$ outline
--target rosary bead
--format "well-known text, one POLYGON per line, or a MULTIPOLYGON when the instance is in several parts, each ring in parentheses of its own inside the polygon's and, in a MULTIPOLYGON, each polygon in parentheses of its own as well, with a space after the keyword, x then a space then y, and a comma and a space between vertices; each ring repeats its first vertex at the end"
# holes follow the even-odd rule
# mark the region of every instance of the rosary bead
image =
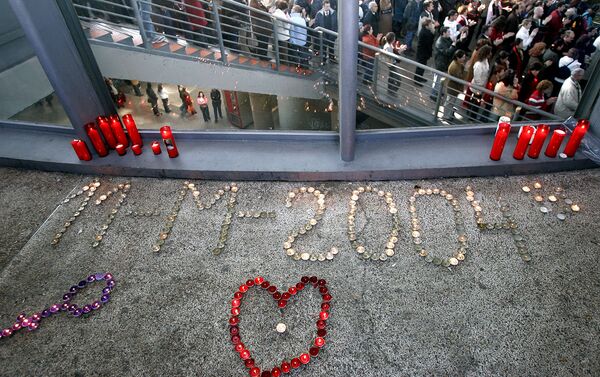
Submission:
POLYGON ((234 293, 234 298, 237 299, 241 299, 243 297, 243 293, 239 292, 235 292, 237 293, 234 293))
POLYGON ((322 294, 324 294, 328 292, 328 288, 326 286, 323 286, 319 287, 319 292, 322 294))
POLYGON ((240 299, 235 299, 233 300, 232 301, 232 307, 238 307, 242 304, 241 303, 240 299))
POLYGON ((78 306, 76 304, 72 304, 70 305, 69 306, 69 311, 72 312, 76 310, 77 308, 78 310, 78 306))
POLYGON ((18 323, 13 324, 12 329, 14 331, 18 331, 22 327, 20 323, 16 322, 18 323))
POLYGON ((96 276, 94 275, 90 275, 89 277, 88 275, 87 282, 89 282, 90 283, 95 281, 96 280, 96 276))
POLYGON ((77 286, 73 286, 69 288, 69 293, 73 293, 71 294, 77 293, 78 289, 78 287, 77 286))
POLYGON ((316 357, 319 353, 320 349, 317 347, 311 347, 309 350, 309 352, 312 357, 316 357))
POLYGON ((264 289, 270 288, 269 287, 270 283, 267 281, 262 281, 260 284, 260 286, 264 289))
POLYGON ((101 303, 98 301, 94 301, 91 306, 92 309, 95 310, 99 309, 101 307, 101 303))
POLYGON ((249 279, 250 280, 247 280, 246 284, 249 288, 250 287, 254 286, 254 280, 249 279))
POLYGON ((67 295, 66 293, 63 297, 63 301, 68 302, 70 301, 72 296, 71 295, 67 293, 67 295))
POLYGON ((328 303, 322 303, 321 306, 322 311, 329 311, 330 307, 330 304, 328 303))
POLYGON ((332 296, 328 293, 321 296, 323 297, 323 301, 328 302, 332 300, 332 296))
POLYGON ((321 311, 319 317, 320 315, 320 319, 325 320, 327 320, 329 317, 329 313, 324 311, 321 311))
POLYGON ((240 342, 241 343, 236 344, 234 348, 238 353, 242 352, 244 349, 244 344, 240 342))
POLYGON ((322 320, 318 320, 317 323, 317 328, 320 329, 324 329, 326 326, 326 322, 322 320))
POLYGON ((301 354, 299 359, 302 364, 308 364, 306 363, 310 362, 310 355, 308 353, 304 353, 302 354, 301 354))
POLYGON ((325 342, 324 338, 321 337, 317 337, 315 340, 315 346, 319 347, 323 347, 325 343, 325 342))
POLYGON ((111 289, 109 287, 105 287, 104 289, 103 287, 102 294, 109 294, 111 293, 111 289))
POLYGON ((250 368, 254 367, 255 363, 254 359, 250 358, 251 359, 248 359, 244 361, 246 368, 247 368, 251 369, 250 368))
POLYGON ((58 305, 55 304, 51 306, 49 310, 50 310, 51 313, 55 313, 59 311, 59 309, 60 309, 58 305))
POLYGON ((249 359, 250 357, 250 352, 247 350, 242 350, 239 354, 242 359, 245 360, 249 359))
POLYGON ((50 316, 51 314, 52 313, 48 310, 43 310, 41 314, 43 318, 46 318, 50 316))
POLYGON ((296 284, 296 290, 299 291, 303 290, 305 286, 305 284, 301 282, 300 282, 296 284))
POLYGON ((111 288, 115 286, 115 281, 111 279, 112 280, 107 280, 106 283, 107 287, 111 288))
POLYGON ((319 329, 317 332, 317 336, 321 337, 325 337, 327 333, 328 332, 324 329, 319 329))
POLYGON ((272 294, 276 292, 277 290, 276 286, 272 285, 267 289, 268 292, 272 294))
POLYGON ((83 310, 84 315, 85 314, 87 314, 92 311, 91 306, 89 305, 85 305, 82 310, 83 310))
POLYGON ((113 279, 113 275, 111 273, 107 273, 104 275, 104 279, 107 280, 111 280, 113 279))
POLYGON ((290 287, 288 290, 289 294, 291 295, 295 295, 297 293, 297 289, 294 287, 290 287))
POLYGON ((239 327, 237 326, 231 326, 229 331, 230 331, 231 336, 232 335, 238 335, 239 333, 239 327))
POLYGON ((249 288, 248 287, 247 285, 242 285, 239 287, 239 291, 243 293, 247 292, 249 288))
POLYGON ((278 307, 281 308, 285 308, 287 304, 287 301, 282 299, 278 301, 278 307))
POLYGON ((301 282, 304 284, 307 284, 310 280, 310 278, 306 276, 304 276, 301 278, 301 282))
POLYGON ((13 331, 11 329, 7 328, 6 328, 2 330, 2 337, 8 337, 12 335, 13 331))
POLYGON ((31 318, 32 318, 33 321, 38 322, 41 320, 41 314, 39 313, 34 313, 31 318))
POLYGON ((239 307, 236 307, 231 309, 231 314, 234 316, 238 316, 240 314, 240 310, 239 307))
POLYGON ((281 368, 282 372, 287 374, 288 373, 289 373, 291 369, 291 365, 288 362, 284 361, 283 363, 282 361, 281 368))
POLYGON ((21 313, 21 315, 20 313, 16 320, 19 322, 21 322, 25 319, 27 318, 25 313, 21 313))
POLYGON ((83 280, 79 282, 78 285, 79 288, 83 288, 87 285, 87 281, 85 280, 83 280))
POLYGON ((309 280, 312 284, 316 284, 318 282, 318 278, 315 276, 311 276, 309 280))
POLYGON ((318 280, 317 284, 322 287, 326 285, 326 281, 327 280, 321 279, 319 280, 318 280))
POLYGON ((281 375, 281 370, 277 367, 276 367, 272 369, 271 374, 272 377, 280 377, 281 375))
POLYGON ((256 367, 254 367, 250 369, 249 375, 252 377, 259 377, 260 375, 260 369, 256 367))
POLYGON ((282 294, 279 292, 275 292, 273 295, 273 299, 278 300, 282 298, 282 294))
POLYGON ((232 325, 237 325, 239 322, 239 317, 235 316, 234 316, 229 319, 229 324, 232 325))
POLYGON ((101 296, 101 302, 104 303, 108 302, 110 300, 110 296, 108 295, 105 295, 101 296))
POLYGON ((293 358, 291 361, 291 367, 294 369, 296 369, 300 367, 301 363, 299 359, 300 358, 293 358))
POLYGON ((286 292, 285 291, 282 295, 281 299, 285 300, 289 300, 291 297, 290 293, 286 292))
POLYGON ((83 314, 83 310, 79 308, 77 309, 73 312, 73 314, 75 317, 79 317, 83 314))
POLYGON ((241 338, 237 335, 233 335, 231 338, 232 343, 234 344, 238 344, 241 340, 241 338))
POLYGON ((259 276, 260 277, 256 277, 254 280, 257 285, 262 285, 264 281, 265 281, 263 277, 259 276))
POLYGON ((29 332, 30 331, 34 331, 34 330, 38 329, 39 325, 37 322, 35 322, 31 323, 28 327, 29 332))

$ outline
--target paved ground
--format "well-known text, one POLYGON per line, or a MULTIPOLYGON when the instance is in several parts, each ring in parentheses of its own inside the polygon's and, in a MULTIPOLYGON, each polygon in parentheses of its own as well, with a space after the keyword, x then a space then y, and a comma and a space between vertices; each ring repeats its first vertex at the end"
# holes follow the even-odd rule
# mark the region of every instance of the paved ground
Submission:
MULTIPOLYGON (((302 275, 315 275, 327 279, 333 298, 326 345, 316 359, 292 375, 313 376, 404 376, 408 375, 521 376, 596 376, 600 374, 599 266, 600 170, 530 177, 383 182, 371 184, 394 193, 402 224, 395 256, 386 262, 364 262, 353 251, 345 233, 349 196, 359 183, 323 183, 315 186, 328 189, 326 214, 317 227, 294 245, 300 250, 326 250, 336 244, 341 251, 332 262, 295 262, 284 255, 282 245, 291 229, 304 224, 314 211, 315 203, 305 198, 291 208, 284 207, 288 190, 302 185, 279 182, 241 182, 236 210, 272 210, 277 218, 233 219, 229 242, 220 256, 213 256, 225 210, 222 204, 200 213, 189 195, 184 201, 172 231, 159 255, 152 250, 183 181, 132 178, 130 193, 99 247, 92 248, 93 240, 117 200, 111 197, 100 207, 91 203, 70 227, 56 247, 50 246, 53 236, 77 208, 83 197, 58 205, 71 191, 76 192, 90 177, 0 169, 2 228, 0 288, 0 325, 9 326, 20 311, 32 312, 59 301, 66 289, 92 272, 111 271, 118 282, 110 304, 83 320, 60 314, 42 322, 39 330, 0 340, 0 376, 244 376, 248 373, 230 344, 227 321, 232 296, 242 282, 259 274, 281 287, 296 283, 302 275), (414 252, 410 242, 408 200, 414 185, 442 187, 457 196, 465 219, 470 248, 464 263, 450 270, 428 264, 414 252), (481 234, 463 192, 466 185, 472 185, 488 219, 499 222, 498 195, 510 202, 533 259, 527 264, 520 258, 510 234, 502 231, 481 234), (561 186, 569 198, 581 205, 581 212, 562 222, 555 217, 559 207, 550 203, 551 214, 541 214, 532 197, 520 191, 524 183, 533 186, 534 179, 544 184, 540 194, 549 195, 552 187, 561 186), (162 216, 132 217, 128 212, 159 211, 162 216)), ((265 293, 252 292, 242 304, 241 336, 260 366, 271 366, 307 350, 313 335, 319 300, 313 289, 304 292, 282 312, 265 293), (281 336, 273 330, 278 322, 285 322, 290 330, 281 336)), ((417 203, 425 246, 435 256, 448 257, 456 247, 452 209, 438 197, 423 197, 417 203)), ((381 250, 392 225, 379 200, 363 195, 359 205, 356 228, 364 230, 367 248, 381 250)), ((197 181, 203 199, 226 183, 197 181)), ((126 178, 100 177, 99 195, 126 178)), ((99 285, 94 285, 76 299, 79 304, 99 296, 99 285)))

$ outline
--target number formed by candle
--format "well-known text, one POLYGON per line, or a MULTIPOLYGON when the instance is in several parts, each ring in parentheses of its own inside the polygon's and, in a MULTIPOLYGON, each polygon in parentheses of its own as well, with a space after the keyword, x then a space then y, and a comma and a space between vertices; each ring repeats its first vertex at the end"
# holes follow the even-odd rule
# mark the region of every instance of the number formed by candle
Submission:
POLYGON ((131 187, 131 184, 128 182, 124 182, 126 183, 119 184, 111 190, 106 193, 105 195, 101 195, 99 199, 96 201, 96 205, 100 205, 112 195, 119 196, 119 198, 112 209, 110 211, 105 221, 101 226, 101 230, 96 235, 92 244, 92 247, 98 247, 107 234, 111 224, 122 206, 126 198, 131 187))
POLYGON ((323 217, 326 210, 325 199, 327 193, 311 187, 302 187, 289 192, 286 198, 286 207, 291 208, 294 201, 298 200, 303 196, 307 194, 314 196, 317 203, 317 207, 315 215, 310 218, 305 225, 303 225, 297 230, 292 231, 283 245, 284 250, 287 255, 297 261, 302 260, 319 261, 332 260, 338 252, 338 248, 334 246, 327 252, 312 253, 299 251, 292 246, 298 239, 317 227, 318 223, 323 217))
POLYGON ((63 302, 51 305, 47 308, 39 312, 33 313, 30 317, 24 313, 19 314, 15 322, 12 326, 2 329, 0 333, 0 338, 9 338, 17 331, 26 329, 30 331, 37 330, 42 320, 51 316, 59 312, 66 312, 75 317, 84 317, 100 308, 108 303, 112 292, 116 284, 112 274, 108 273, 99 273, 90 275, 84 280, 80 281, 77 285, 73 285, 68 292, 63 295, 63 302), (78 305, 71 303, 71 300, 82 290, 93 283, 105 281, 107 285, 102 290, 102 294, 99 300, 94 301, 90 304, 87 304, 80 308, 78 305))
POLYGON ((411 217, 411 233, 415 250, 422 257, 428 262, 438 266, 448 267, 457 265, 465 259, 465 255, 468 249, 468 241, 462 212, 458 204, 458 200, 451 194, 446 191, 435 188, 429 189, 418 188, 409 199, 409 210, 411 217), (452 208, 454 212, 455 229, 457 233, 458 248, 451 257, 443 258, 431 255, 430 251, 426 250, 423 245, 423 233, 417 211, 416 204, 418 198, 424 196, 439 196, 446 200, 446 201, 452 208))
POLYGON ((364 187, 360 186, 357 190, 353 190, 349 203, 348 226, 348 236, 352 245, 360 257, 366 260, 379 261, 385 261, 395 254, 395 248, 398 238, 400 227, 400 220, 398 216, 398 211, 396 205, 390 192, 385 192, 374 187, 368 185, 364 187), (357 205, 361 194, 366 193, 374 195, 384 201, 387 208, 386 212, 391 215, 392 229, 389 237, 382 252, 371 251, 366 249, 364 240, 360 238, 361 234, 356 231, 356 215, 357 205))

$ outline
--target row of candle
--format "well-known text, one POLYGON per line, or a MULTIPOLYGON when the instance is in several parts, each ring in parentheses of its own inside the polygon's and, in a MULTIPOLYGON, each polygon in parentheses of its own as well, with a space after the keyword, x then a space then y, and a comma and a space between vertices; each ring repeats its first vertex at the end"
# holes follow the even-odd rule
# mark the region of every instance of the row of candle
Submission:
MULTIPOLYGON (((536 127, 530 126, 523 126, 520 131, 517 143, 512 157, 520 161, 524 158, 526 153, 529 157, 534 159, 539 157, 545 142, 550 132, 550 126, 542 124, 536 127)), ((563 152, 568 157, 573 157, 580 145, 582 140, 589 128, 590 124, 588 120, 580 119, 577 123, 563 152)), ((506 122, 500 122, 498 127, 490 155, 490 159, 496 161, 500 160, 511 129, 510 123, 506 122)), ((564 130, 558 129, 553 132, 545 152, 546 157, 555 158, 566 135, 564 130)))
MULTIPOLYGON (((109 154, 109 149, 115 149, 120 156, 126 155, 126 150, 129 145, 129 140, 131 140, 131 149, 135 155, 140 155, 142 151, 143 142, 134 120, 131 114, 127 114, 122 117, 127 133, 126 135, 118 115, 112 115, 108 117, 99 116, 96 120, 96 124, 92 123, 88 123, 84 127, 94 149, 100 157, 104 157, 109 154)), ((160 133, 170 158, 174 158, 178 156, 178 152, 170 126, 164 126, 160 129, 160 133)), ((74 139, 71 143, 77 155, 80 160, 88 161, 92 159, 92 155, 85 142, 79 139, 74 139)), ((151 142, 151 149, 155 155, 161 154, 161 147, 158 141, 151 142)))

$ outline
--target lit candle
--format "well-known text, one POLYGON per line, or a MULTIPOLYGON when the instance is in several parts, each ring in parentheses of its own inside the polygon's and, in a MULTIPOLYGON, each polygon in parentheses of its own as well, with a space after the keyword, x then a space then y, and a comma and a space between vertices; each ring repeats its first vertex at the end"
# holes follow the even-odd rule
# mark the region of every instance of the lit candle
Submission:
POLYGON ((544 124, 538 126, 535 132, 534 138, 532 143, 528 152, 528 156, 531 158, 538 158, 543 146, 546 139, 549 133, 550 129, 549 125, 542 125, 544 124))
POLYGON ((496 161, 500 160, 507 139, 510 133, 510 128, 511 128, 510 124, 506 122, 501 122, 503 123, 499 123, 498 127, 490 155, 490 159, 496 161))
POLYGON ((120 156, 122 156, 126 154, 126 147, 122 144, 117 144, 115 148, 117 152, 120 156))
POLYGON ((132 144, 138 144, 140 147, 144 145, 143 144, 142 139, 140 135, 135 122, 131 114, 127 114, 122 117, 122 119, 124 124, 130 138, 132 142, 132 144))
POLYGON ((95 123, 89 123, 85 126, 85 130, 94 148, 100 157, 104 157, 109 153, 101 137, 99 131, 95 127, 95 123))
POLYGON ((170 127, 165 125, 165 126, 161 127, 160 132, 168 154, 170 158, 174 158, 178 156, 178 150, 170 127))
POLYGON ((519 137, 518 141, 513 154, 513 158, 521 161, 524 157, 532 137, 534 130, 534 128, 530 126, 522 126, 521 129, 521 133, 519 137))
POLYGON ((124 131, 118 115, 111 115, 109 118, 109 122, 111 129, 117 140, 117 144, 121 144, 125 147, 129 147, 129 142, 126 135, 124 131))
POLYGON ((102 116, 96 117, 96 121, 106 142, 111 149, 115 149, 116 145, 118 144, 115 136, 110 126, 107 118, 102 116))
POLYGON ((137 144, 133 144, 131 148, 134 154, 136 155, 140 155, 142 153, 142 149, 141 145, 137 144))
POLYGON ((581 142, 588 130, 590 125, 589 120, 582 119, 578 121, 564 150, 564 153, 569 157, 573 157, 579 147, 581 142))
POLYGON ((75 139, 71 141, 71 145, 72 145, 77 155, 80 160, 88 161, 92 159, 92 156, 85 142, 79 139, 75 139))
POLYGON ((566 132, 562 130, 555 130, 553 133, 549 143, 546 149, 545 154, 547 157, 555 158, 562 143, 562 142, 566 135, 566 132))
POLYGON ((161 154, 161 149, 160 144, 158 141, 154 141, 151 143, 151 147, 154 154, 157 155, 161 154))

